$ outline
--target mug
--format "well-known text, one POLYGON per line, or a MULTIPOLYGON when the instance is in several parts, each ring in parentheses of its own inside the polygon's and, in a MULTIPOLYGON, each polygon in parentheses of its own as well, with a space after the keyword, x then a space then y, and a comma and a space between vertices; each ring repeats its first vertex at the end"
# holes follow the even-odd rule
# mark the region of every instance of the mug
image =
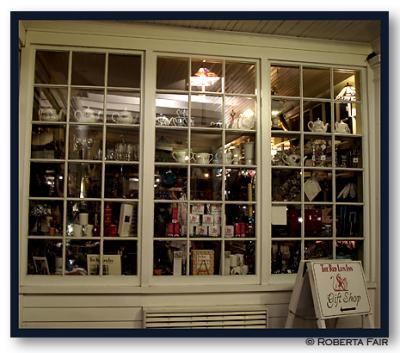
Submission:
POLYGON ((235 165, 239 164, 239 163, 241 156, 241 149, 237 147, 233 149, 233 164, 235 165))
POLYGON ((232 164, 233 158, 233 154, 231 150, 227 150, 225 154, 224 155, 224 163, 227 164, 232 164))
POLYGON ((87 237, 91 237, 93 234, 93 229, 94 225, 92 224, 87 224, 85 227, 85 234, 87 237))
POLYGON ((191 159, 193 158, 191 151, 190 153, 186 150, 176 150, 171 153, 172 157, 176 162, 181 163, 186 163, 191 159))
POLYGON ((73 227, 73 233, 75 237, 81 237, 82 235, 82 225, 78 224, 74 224, 73 227))
POLYGON ((196 163, 201 164, 209 164, 213 159, 213 155, 209 153, 204 152, 202 153, 196 153, 195 156, 196 163))

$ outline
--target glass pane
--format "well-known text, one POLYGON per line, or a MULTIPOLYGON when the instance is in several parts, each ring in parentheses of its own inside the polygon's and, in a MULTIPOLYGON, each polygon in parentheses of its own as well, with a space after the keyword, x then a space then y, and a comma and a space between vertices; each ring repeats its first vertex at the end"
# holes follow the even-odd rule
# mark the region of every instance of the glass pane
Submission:
POLYGON ((225 119, 225 127, 229 129, 252 130, 256 129, 256 104, 255 100, 251 98, 239 97, 225 97, 225 111, 224 115, 225 119))
POLYGON ((67 110, 67 101, 68 93, 67 89, 51 88, 37 88, 37 86, 34 90, 33 112, 32 119, 35 121, 43 121, 52 122, 65 121, 67 110))
POLYGON ((283 96, 300 96, 300 72, 299 67, 287 66, 277 66, 273 65, 271 68, 271 81, 272 95, 283 96))
POLYGON ((140 154, 140 137, 138 128, 120 127, 107 127, 106 140, 106 160, 131 161, 138 161, 140 154))
MULTIPOLYGON (((239 132, 226 132, 225 137, 225 150, 221 149, 223 148, 218 149, 216 156, 220 164, 222 161, 226 164, 231 165, 236 165, 240 164, 245 165, 256 165, 256 152, 255 135, 250 134, 244 135, 239 132)), ((215 163, 215 156, 214 161, 215 163)))
POLYGON ((363 177, 362 172, 342 171, 336 173, 336 184, 337 202, 363 202, 363 177))
POLYGON ((256 232, 255 234, 256 226, 256 221, 255 212, 256 206, 252 204, 239 205, 233 204, 226 204, 225 207, 225 217, 226 221, 225 230, 225 237, 230 237, 241 238, 248 237, 252 238, 256 237, 256 232))
POLYGON ((305 241, 305 251, 304 258, 305 260, 314 259, 331 259, 333 258, 332 251, 332 241, 325 241, 317 240, 315 241, 305 241))
POLYGON ((183 163, 187 163, 193 156, 193 155, 188 148, 188 135, 187 131, 183 131, 167 128, 163 128, 159 127, 156 131, 155 161, 158 162, 183 163))
POLYGON ((238 168, 227 168, 225 178, 225 199, 231 201, 247 201, 251 202, 256 200, 255 185, 256 187, 256 170, 252 169, 238 168))
POLYGON ((33 125, 32 128, 31 153, 31 158, 46 159, 65 159, 65 126, 43 125, 33 125))
POLYGON ((97 198, 101 197, 101 182, 102 168, 101 164, 75 163, 69 163, 68 170, 68 197, 83 198, 97 198))
POLYGON ((332 202, 332 171, 312 170, 304 170, 304 187, 305 201, 322 202, 332 202))
POLYGON ((154 237, 158 238, 163 237, 172 237, 177 238, 182 237, 186 237, 187 233, 187 203, 155 203, 154 208, 154 237))
POLYGON ((336 237, 359 237, 363 236, 363 206, 337 206, 336 211, 336 237))
POLYGON ((222 168, 198 167, 193 167, 192 165, 190 172, 190 190, 191 194, 190 198, 193 200, 217 200, 217 201, 222 199, 222 168))
POLYGON ((219 238, 221 237, 222 211, 222 204, 190 204, 189 225, 189 236, 199 238, 204 237, 210 237, 219 238))
POLYGON ((180 276, 186 274, 187 262, 187 241, 182 241, 175 240, 173 241, 154 241, 153 268, 153 275, 156 276, 180 276))
MULTIPOLYGON (((188 115, 188 96, 181 94, 156 94, 156 126, 175 126, 182 127, 187 126, 189 122, 188 115)), ((192 125, 195 123, 191 120, 192 125)))
POLYGON ((176 167, 172 168, 168 167, 156 167, 155 169, 154 198, 157 199, 182 200, 186 199, 187 191, 187 177, 188 171, 186 167, 176 167))
POLYGON ((301 241, 273 241, 271 250, 272 262, 271 270, 273 274, 288 274, 297 273, 298 268, 301 258, 301 241))
POLYGON ((62 275, 62 252, 63 244, 61 240, 35 239, 29 239, 28 244, 28 274, 39 275, 62 275))
POLYGON ((157 57, 157 89, 182 90, 188 90, 189 86, 188 75, 189 77, 189 60, 186 58, 177 58, 157 57))
POLYGON ((335 99, 339 100, 350 101, 360 101, 360 76, 358 71, 349 70, 343 69, 334 70, 334 95, 335 99))
POLYGON ((100 237, 100 219, 101 207, 100 202, 72 201, 68 201, 67 206, 67 228, 66 232, 67 236, 82 237, 100 237))
POLYGON ((286 134, 284 135, 280 135, 274 132, 271 138, 271 159, 272 165, 277 166, 301 166, 301 158, 300 135, 290 135, 286 134))
POLYGON ((324 98, 331 98, 330 89, 330 70, 321 68, 303 68, 303 97, 324 98))
POLYGON ((62 236, 63 218, 63 203, 60 201, 29 201, 29 218, 28 235, 58 236, 62 236))
POLYGON ((69 147, 69 159, 96 160, 102 160, 103 133, 103 129, 100 127, 93 127, 86 125, 76 125, 70 126, 69 147))
POLYGON ((140 114, 141 108, 140 93, 136 93, 124 91, 107 90, 107 95, 106 112, 107 116, 106 123, 127 124, 140 124, 140 114))
POLYGON ((362 124, 361 109, 361 105, 357 103, 337 103, 334 105, 335 111, 335 127, 337 133, 354 134, 362 134, 362 124))
POLYGON ((300 131, 300 100, 286 100, 272 99, 271 104, 271 130, 300 131))
POLYGON ((207 127, 222 128, 222 97, 211 96, 201 95, 191 95, 191 118, 192 126, 197 127, 207 127))
POLYGON ((223 275, 254 275, 256 272, 256 245, 254 241, 225 241, 224 264, 223 275))
POLYGON ((301 224, 303 221, 301 214, 301 205, 286 205, 280 206, 275 205, 271 207, 271 219, 272 237, 301 237, 301 224))
POLYGON ((314 136, 310 137, 306 136, 304 142, 304 154, 305 160, 304 162, 305 166, 320 167, 332 167, 332 143, 331 138, 322 137, 318 136, 318 137, 314 136))
POLYGON ((343 168, 362 168, 362 138, 355 138, 335 137, 335 145, 336 151, 335 149, 336 161, 336 167, 343 168))
POLYGON ((74 85, 99 86, 104 86, 105 70, 105 55, 99 53, 77 52, 72 53, 72 71, 71 84, 74 85))
POLYGON ((214 275, 222 274, 222 270, 220 266, 221 248, 221 242, 217 241, 190 241, 190 274, 195 276, 214 275))
POLYGON ((221 92, 222 88, 222 64, 220 61, 210 60, 192 60, 191 67, 191 90, 196 91, 221 92))
POLYGON ((350 241, 340 241, 336 242, 336 258, 339 259, 343 259, 357 261, 363 261, 364 242, 362 241, 356 241, 352 240, 350 241))
POLYGON ((222 150, 222 132, 192 132, 191 137, 191 143, 193 155, 193 159, 192 163, 199 164, 209 164, 214 162, 214 157, 217 152, 222 150))
POLYGON ((117 241, 104 241, 103 269, 103 275, 114 275, 118 276, 123 275, 137 275, 137 241, 117 241))
POLYGON ((304 219, 305 225, 305 237, 332 237, 333 215, 333 211, 332 207, 328 206, 309 206, 305 205, 305 215, 304 219))
POLYGON ((35 197, 63 197, 64 193, 64 163, 36 163, 32 162, 30 170, 30 196, 35 197))
POLYGON ((39 50, 36 51, 35 70, 35 83, 50 84, 67 84, 68 80, 68 71, 69 53, 65 52, 45 51, 39 50))
POLYGON ((284 169, 280 170, 274 169, 272 171, 272 201, 300 201, 301 197, 301 178, 300 171, 284 169))
POLYGON ((316 102, 304 101, 304 132, 313 132, 322 133, 331 132, 331 103, 327 102, 316 102))
POLYGON ((229 93, 242 94, 256 94, 256 69, 255 64, 251 63, 230 62, 226 62, 225 71, 225 92, 229 93))
POLYGON ((136 165, 125 165, 111 164, 105 166, 105 187, 104 194, 106 198, 116 198, 137 199, 139 196, 139 167, 136 165))
POLYGON ((67 240, 66 246, 65 271, 65 275, 99 275, 100 271, 99 261, 100 241, 74 240, 67 240))
POLYGON ((71 100, 70 117, 70 121, 84 123, 99 123, 103 122, 104 96, 104 90, 72 89, 71 90, 71 100))
POLYGON ((141 57, 138 55, 110 54, 109 53, 108 62, 108 87, 119 87, 140 88, 141 76, 141 57))

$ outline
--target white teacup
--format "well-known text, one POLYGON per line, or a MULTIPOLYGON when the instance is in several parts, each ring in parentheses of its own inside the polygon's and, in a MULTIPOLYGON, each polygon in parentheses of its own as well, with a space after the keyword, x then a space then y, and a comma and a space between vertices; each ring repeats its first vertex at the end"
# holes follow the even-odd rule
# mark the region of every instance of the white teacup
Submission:
POLYGON ((196 163, 201 164, 209 164, 213 159, 213 155, 209 153, 204 152, 202 153, 196 153, 195 155, 195 159, 196 163))
POLYGON ((176 150, 171 153, 172 157, 176 162, 181 163, 187 163, 192 157, 192 153, 189 153, 188 150, 184 149, 185 150, 176 150))

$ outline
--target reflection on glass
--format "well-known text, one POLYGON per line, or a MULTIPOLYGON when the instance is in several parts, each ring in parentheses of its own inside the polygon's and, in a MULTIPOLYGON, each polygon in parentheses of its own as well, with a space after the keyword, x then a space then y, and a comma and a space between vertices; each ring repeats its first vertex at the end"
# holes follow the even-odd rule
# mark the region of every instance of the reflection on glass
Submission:
POLYGON ((224 113, 225 127, 229 129, 255 130, 256 126, 256 103, 253 98, 237 97, 232 97, 228 96, 230 97, 225 97, 225 105, 224 107, 225 111, 224 113))
POLYGON ((71 98, 70 121, 74 122, 85 123, 99 123, 103 121, 104 97, 104 90, 97 90, 79 89, 71 88, 71 98))
POLYGON ((301 205, 286 205, 280 206, 274 205, 271 209, 271 219, 272 237, 301 237, 301 224, 303 221, 301 214, 301 205))
POLYGON ((223 275, 254 275, 256 272, 255 257, 256 249, 256 245, 254 241, 225 241, 224 262, 224 266, 223 271, 221 271, 223 275))
POLYGON ((281 66, 271 65, 271 80, 272 94, 279 96, 300 96, 300 72, 299 67, 291 66, 281 66))
POLYGON ((362 142, 361 138, 355 138, 335 137, 335 153, 336 159, 335 166, 341 168, 362 168, 362 142))
POLYGON ((251 63, 239 62, 231 62, 227 61, 225 68, 225 90, 227 93, 244 94, 256 94, 256 71, 255 64, 251 63))
POLYGON ((159 57, 157 59, 157 82, 156 89, 182 90, 187 90, 189 87, 189 60, 185 58, 159 57))
POLYGON ((216 158, 222 163, 230 165, 236 165, 240 164, 245 165, 256 165, 256 152, 255 135, 244 135, 239 132, 226 132, 225 137, 225 150, 221 149, 218 150, 214 158, 216 158))
POLYGON ((106 123, 127 124, 140 124, 140 113, 141 107, 140 94, 132 92, 126 91, 107 90, 107 95, 106 112, 107 116, 106 123))
POLYGON ((69 52, 53 51, 36 50, 35 71, 35 83, 48 84, 67 84, 68 78, 68 70, 69 52))
POLYGON ((317 170, 304 170, 304 187, 305 201, 324 202, 328 202, 332 201, 332 172, 317 170))
POLYGON ((304 131, 307 132, 328 133, 332 131, 331 126, 331 104, 328 102, 324 102, 304 101, 304 119, 303 117, 304 125, 304 131))
POLYGON ((99 241, 73 240, 67 240, 66 246, 65 269, 65 275, 100 275, 100 245, 99 241))
POLYGON ((119 128, 115 127, 107 127, 106 142, 106 160, 131 161, 139 161, 140 150, 139 149, 140 143, 139 138, 140 140, 139 130, 134 128, 122 127, 119 128))
POLYGON ((36 163, 32 162, 30 169, 30 196, 37 197, 63 197, 64 193, 64 163, 36 163))
POLYGON ((186 275, 187 265, 187 242, 175 240, 175 241, 154 241, 153 266, 153 276, 177 276, 186 275))
POLYGON ((191 167, 190 174, 191 172, 191 182, 190 186, 191 190, 191 200, 222 200, 222 168, 191 167))
POLYGON ((363 177, 362 172, 341 171, 336 173, 336 184, 337 202, 363 202, 363 177))
POLYGON ((234 168, 228 169, 227 167, 225 178, 225 199, 231 201, 247 201, 251 202, 256 200, 255 190, 256 182, 256 170, 252 169, 242 168, 234 168))
POLYGON ((102 160, 102 154, 103 138, 102 140, 103 131, 101 127, 91 127, 87 125, 76 125, 70 127, 69 140, 69 159, 96 160, 102 160))
POLYGON ((190 205, 189 222, 189 235, 196 238, 203 237, 221 238, 222 208, 221 204, 203 204, 205 203, 196 204, 194 203, 190 205))
POLYGON ((273 274, 288 274, 297 273, 298 268, 301 258, 301 241, 273 241, 272 244, 271 255, 272 259, 271 270, 273 274))
POLYGON ((334 95, 335 99, 349 101, 350 97, 349 93, 351 92, 351 101, 360 101, 360 76, 358 71, 349 70, 343 69, 338 70, 334 70, 333 82, 334 86, 334 95), (348 89, 344 91, 342 90, 347 87, 350 87, 350 90, 348 89))
POLYGON ((186 237, 187 233, 187 205, 184 203, 155 203, 154 208, 154 237, 174 237, 172 238, 186 237))
POLYGON ((214 92, 221 92, 222 82, 222 64, 220 61, 210 60, 192 60, 191 65, 191 91, 214 92))
POLYGON ((207 127, 222 128, 222 97, 215 96, 197 95, 191 95, 191 126, 196 127, 207 127))
POLYGON ((104 86, 105 70, 105 54, 84 52, 74 52, 72 55, 72 69, 71 84, 74 85, 99 86, 104 86))
POLYGON ((301 197, 301 176, 299 171, 283 169, 279 170, 274 169, 272 172, 272 201, 300 201, 301 197))
POLYGON ((335 115, 335 132, 342 134, 362 134, 362 128, 361 105, 358 103, 334 103, 335 115))
POLYGON ((28 235, 60 236, 62 235, 63 216, 63 203, 59 201, 29 201, 29 216, 28 235))
POLYGON ((300 100, 286 100, 272 99, 271 104, 271 130, 292 131, 300 131, 300 100))
POLYGON ((156 113, 155 122, 156 126, 167 126, 186 127, 190 124, 194 125, 194 120, 189 119, 188 108, 188 96, 183 94, 156 94, 156 113))
POLYGON ((61 240, 36 239, 29 239, 28 244, 28 274, 37 275, 61 275, 63 271, 62 258, 63 247, 61 240))
POLYGON ((322 98, 331 98, 330 91, 330 70, 322 68, 303 68, 303 97, 322 98))
POLYGON ((34 92, 33 108, 32 119, 35 121, 52 122, 56 122, 65 121, 67 109, 67 97, 68 93, 67 89, 38 87, 35 87, 34 92))
POLYGON ((105 241, 104 244, 103 267, 102 275, 112 275, 116 276, 125 275, 131 276, 137 274, 137 245, 136 241, 105 241))
POLYGON ((104 206, 104 213, 103 217, 104 229, 104 237, 137 237, 138 222, 137 218, 138 210, 138 204, 135 202, 106 202, 104 206))
POLYGON ((100 202, 74 201, 68 201, 67 206, 67 224, 66 235, 76 237, 100 237, 100 223, 101 207, 100 202))
POLYGON ((76 163, 69 163, 68 170, 68 197, 83 198, 99 198, 101 195, 101 174, 102 166, 98 164, 76 163))
POLYGON ((218 152, 222 152, 222 133, 218 131, 219 132, 196 132, 192 131, 191 138, 191 143, 193 155, 193 159, 190 163, 201 164, 209 164, 211 163, 216 164, 214 159, 218 160, 220 165, 222 162, 217 154, 218 152))
POLYGON ((139 169, 137 165, 117 165, 114 164, 110 165, 106 165, 105 170, 105 198, 118 198, 137 199, 139 196, 139 169))
POLYGON ((309 206, 305 205, 305 214, 304 218, 305 226, 305 237, 332 237, 332 225, 333 221, 332 217, 333 215, 333 211, 332 207, 326 206, 309 206))
POLYGON ((304 162, 305 166, 320 167, 332 167, 332 142, 330 138, 325 138, 321 136, 316 137, 312 137, 305 137, 304 146, 304 154, 305 160, 304 162))
POLYGON ((332 241, 325 241, 317 240, 315 241, 305 241, 305 249, 304 258, 305 260, 314 259, 332 259, 332 241))
POLYGON ((166 167, 156 167, 155 171, 154 190, 154 195, 155 199, 168 199, 172 200, 185 199, 187 194, 187 174, 188 172, 186 167, 176 167, 172 168, 166 167))
POLYGON ((226 204, 225 207, 225 217, 226 221, 225 228, 225 237, 233 237, 237 238, 250 237, 255 237, 256 218, 255 213, 256 205, 247 205, 226 204))
POLYGON ((358 237, 363 236, 363 206, 337 206, 336 211, 336 233, 337 237, 358 237))
POLYGON ((33 125, 32 128, 31 151, 31 158, 46 159, 65 159, 65 127, 63 126, 56 127, 53 125, 33 125))
POLYGON ((339 259, 343 259, 357 261, 363 261, 363 247, 364 243, 365 242, 361 241, 347 240, 349 241, 337 241, 336 244, 336 258, 339 259))
POLYGON ((109 54, 108 59, 108 87, 119 87, 140 88, 141 76, 141 57, 137 55, 113 54, 109 54))
POLYGON ((155 154, 155 161, 158 162, 184 163, 188 163, 193 157, 193 153, 188 149, 188 135, 187 131, 170 130, 168 129, 158 128, 156 131, 155 154))
POLYGON ((271 161, 272 165, 279 166, 301 166, 301 156, 300 137, 297 135, 290 135, 286 134, 284 135, 280 135, 275 132, 271 138, 271 161))
POLYGON ((199 276, 216 275, 221 274, 222 270, 220 266, 221 248, 221 242, 217 241, 190 241, 190 274, 194 276, 199 276))

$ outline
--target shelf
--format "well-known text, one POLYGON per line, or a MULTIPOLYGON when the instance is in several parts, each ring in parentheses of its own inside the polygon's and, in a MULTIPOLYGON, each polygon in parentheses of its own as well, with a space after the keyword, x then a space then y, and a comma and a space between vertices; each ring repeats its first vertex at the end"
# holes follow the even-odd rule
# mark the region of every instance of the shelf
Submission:
POLYGON ((121 237, 119 236, 112 237, 108 236, 103 236, 102 240, 113 241, 125 241, 123 240, 133 241, 138 240, 137 234, 136 236, 121 237))
POLYGON ((28 239, 38 239, 55 240, 63 240, 63 236, 61 235, 55 235, 51 236, 51 235, 46 234, 44 235, 28 235, 28 239))
POLYGON ((139 161, 133 161, 115 160, 106 160, 103 162, 107 165, 139 165, 139 161))
POLYGON ((65 163, 66 159, 55 159, 37 158, 30 158, 30 162, 39 163, 65 163))
POLYGON ((48 121, 32 120, 32 125, 53 125, 57 126, 60 125, 62 126, 67 124, 67 122, 65 121, 48 121))

